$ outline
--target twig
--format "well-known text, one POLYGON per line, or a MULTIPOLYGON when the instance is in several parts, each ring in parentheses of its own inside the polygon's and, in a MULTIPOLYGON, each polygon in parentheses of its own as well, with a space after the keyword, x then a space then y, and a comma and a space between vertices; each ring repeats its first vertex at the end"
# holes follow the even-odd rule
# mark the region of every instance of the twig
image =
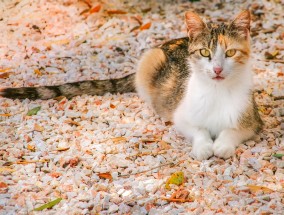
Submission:
POLYGON ((143 173, 154 170, 155 169, 165 166, 171 165, 172 166, 176 166, 185 161, 183 160, 175 164, 174 162, 170 162, 154 167, 147 170, 141 171, 136 173, 132 173, 123 175, 118 176, 120 177, 127 177, 133 175, 135 175, 143 173))
POLYGON ((269 62, 282 63, 284 63, 284 60, 280 59, 266 59, 263 61, 269 62))
POLYGON ((274 98, 274 102, 276 100, 283 100, 284 98, 284 96, 275 96, 274 98))

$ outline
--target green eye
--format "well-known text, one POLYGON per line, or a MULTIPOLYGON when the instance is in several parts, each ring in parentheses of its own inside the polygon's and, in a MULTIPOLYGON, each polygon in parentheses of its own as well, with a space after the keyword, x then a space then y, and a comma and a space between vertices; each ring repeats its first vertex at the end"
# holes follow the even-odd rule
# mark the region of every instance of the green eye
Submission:
POLYGON ((235 55, 236 54, 236 50, 234 49, 229 49, 231 50, 227 50, 226 53, 226 57, 231 57, 235 55))
POLYGON ((204 57, 209 57, 210 55, 210 53, 208 49, 200 49, 200 54, 204 57))

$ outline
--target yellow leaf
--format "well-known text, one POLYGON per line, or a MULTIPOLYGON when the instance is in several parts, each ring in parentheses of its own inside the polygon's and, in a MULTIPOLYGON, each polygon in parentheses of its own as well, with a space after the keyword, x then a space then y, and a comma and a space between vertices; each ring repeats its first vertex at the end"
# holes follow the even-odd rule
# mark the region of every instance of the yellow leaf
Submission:
POLYGON ((249 185, 246 185, 250 190, 252 192, 262 191, 266 193, 269 193, 274 192, 272 189, 262 186, 247 184, 249 185))
POLYGON ((0 72, 6 72, 12 69, 13 68, 7 68, 3 69, 0 69, 0 72))
POLYGON ((115 143, 117 143, 121 141, 126 141, 126 138, 124 137, 114 137, 116 138, 111 138, 111 140, 115 143))
POLYGON ((34 125, 34 130, 40 132, 44 131, 44 128, 41 126, 37 124, 34 125))
POLYGON ((35 146, 28 144, 27 147, 27 149, 33 152, 35 152, 35 146))
POLYGON ((14 172, 15 170, 10 168, 2 167, 0 168, 0 172, 14 172))
POLYGON ((41 76, 42 76, 42 73, 39 69, 35 69, 34 72, 36 75, 41 76))
POLYGON ((51 41, 44 43, 45 46, 49 47, 54 44, 57 45, 64 45, 69 44, 70 40, 68 39, 61 39, 63 40, 51 41))
POLYGON ((10 117, 12 115, 10 113, 6 113, 4 114, 0 114, 0 116, 6 117, 10 117))
POLYGON ((65 147, 67 148, 58 148, 55 150, 60 152, 61 151, 66 151, 70 149, 70 147, 65 147))
POLYGON ((184 183, 185 178, 184 177, 184 173, 180 171, 180 172, 173 173, 167 181, 165 187, 166 189, 170 189, 170 185, 169 187, 170 184, 174 184, 178 186, 184 183))

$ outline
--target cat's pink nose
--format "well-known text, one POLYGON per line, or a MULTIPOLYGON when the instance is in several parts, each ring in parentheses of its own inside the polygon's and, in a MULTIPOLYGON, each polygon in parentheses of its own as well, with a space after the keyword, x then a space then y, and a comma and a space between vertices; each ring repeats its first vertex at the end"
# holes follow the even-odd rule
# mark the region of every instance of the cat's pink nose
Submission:
POLYGON ((223 69, 222 67, 213 67, 214 72, 218 75, 220 75, 223 69))

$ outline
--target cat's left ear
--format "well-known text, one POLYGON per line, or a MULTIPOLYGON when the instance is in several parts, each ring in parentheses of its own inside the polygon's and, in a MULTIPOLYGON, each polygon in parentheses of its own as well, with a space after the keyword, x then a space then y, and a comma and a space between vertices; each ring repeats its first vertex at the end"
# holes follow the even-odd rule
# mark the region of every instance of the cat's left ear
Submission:
POLYGON ((250 30, 250 26, 251 16, 249 10, 245 10, 236 16, 236 18, 232 21, 233 22, 229 25, 233 28, 237 30, 240 34, 240 36, 244 37, 246 39, 249 35, 250 30))

